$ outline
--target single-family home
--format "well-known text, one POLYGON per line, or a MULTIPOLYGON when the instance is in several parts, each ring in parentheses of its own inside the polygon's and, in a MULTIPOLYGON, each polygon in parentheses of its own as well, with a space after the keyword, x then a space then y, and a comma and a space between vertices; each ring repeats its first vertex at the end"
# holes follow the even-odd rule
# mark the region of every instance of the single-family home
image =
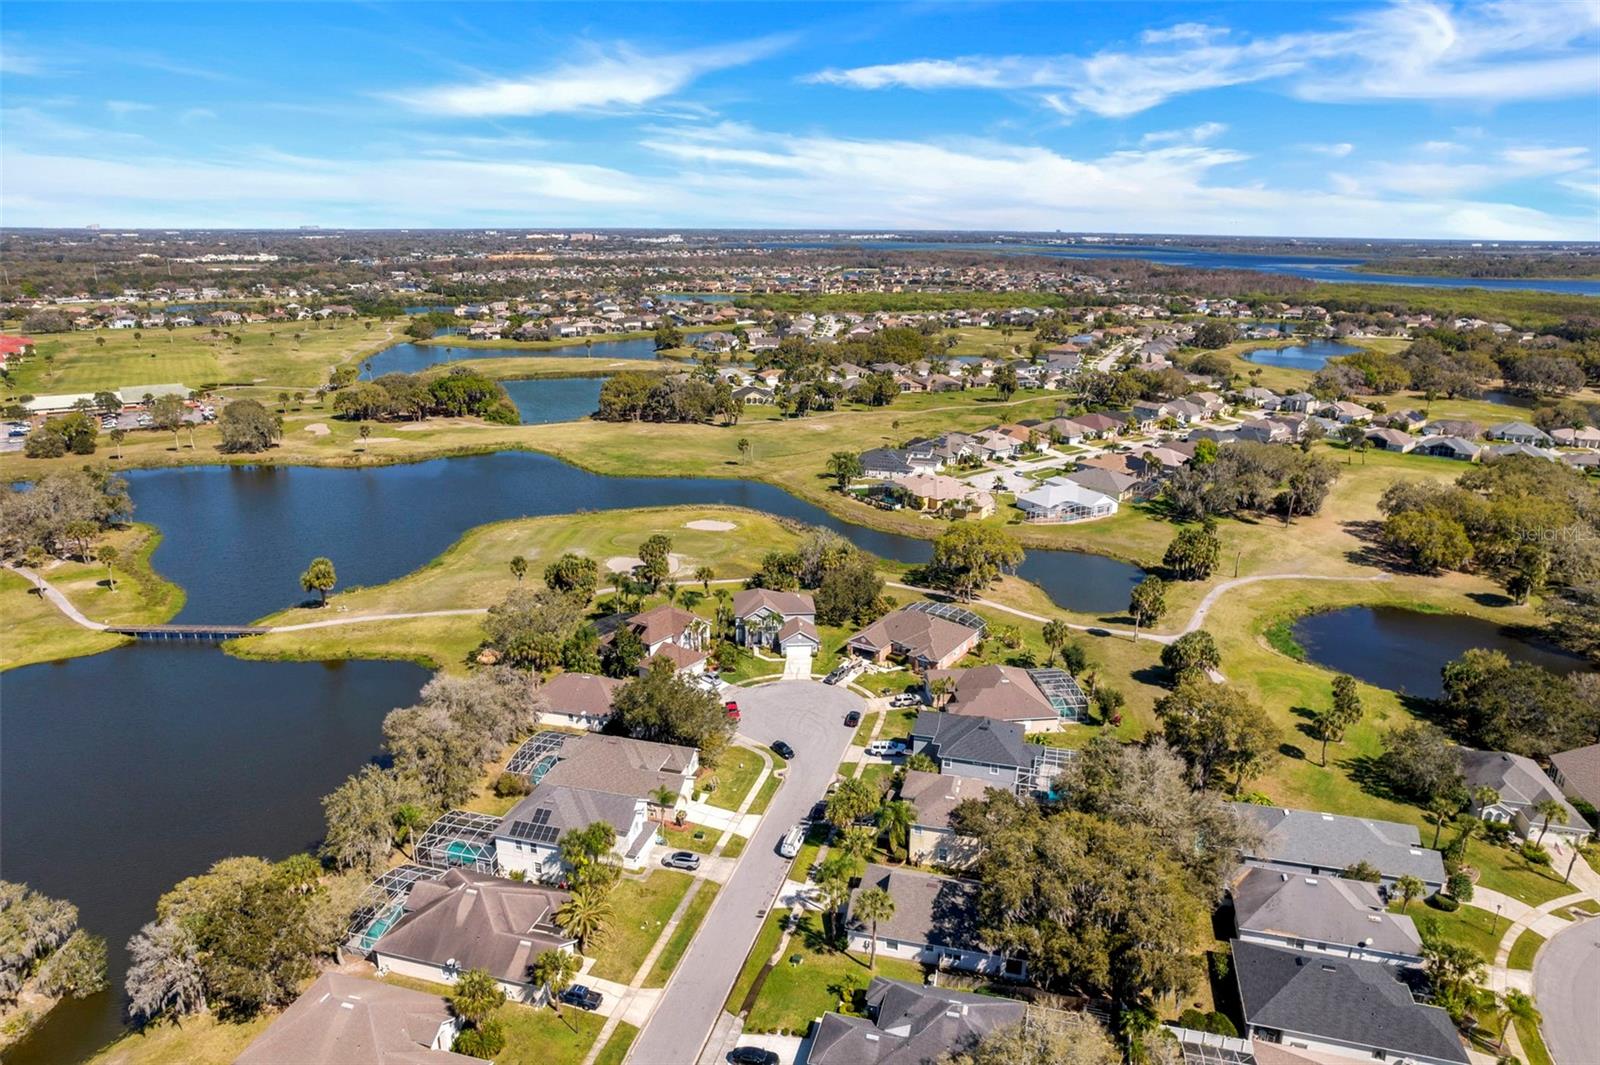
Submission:
POLYGON ((1600 810, 1600 743, 1552 754, 1550 759, 1554 781, 1568 798, 1582 801, 1600 810))
POLYGON ((813 1030, 806 1065, 912 1065, 916 1063, 940 1061, 996 1031, 1023 1023, 1027 1007, 1023 1001, 917 984, 875 976, 866 990, 866 1018, 832 1012, 824 1013, 813 1030))
POLYGON ((987 786, 983 780, 954 773, 946 774, 907 769, 900 791, 900 799, 913 805, 914 814, 908 837, 908 857, 915 864, 957 869, 968 867, 978 857, 980 846, 975 838, 959 835, 950 826, 950 813, 964 800, 982 798, 987 786))
POLYGON ((1058 478, 1053 478, 1050 483, 1070 482, 1118 501, 1125 501, 1139 495, 1142 487, 1148 492, 1153 490, 1156 483, 1153 479, 1147 480, 1129 473, 1123 473, 1094 466, 1086 466, 1058 478))
POLYGON ((1243 404, 1265 410, 1277 409, 1281 398, 1270 389, 1252 386, 1239 390, 1237 394, 1243 404))
POLYGON ((1468 792, 1473 795, 1473 813, 1481 819, 1510 825, 1524 837, 1533 838, 1546 829, 1546 817, 1535 809, 1542 801, 1553 800, 1561 805, 1566 820, 1559 815, 1549 819, 1547 832, 1573 839, 1582 839, 1592 833, 1589 824, 1569 802, 1558 787, 1531 758, 1513 753, 1462 748, 1457 752, 1468 792), (1493 802, 1482 805, 1475 796, 1481 788, 1493 789, 1497 797, 1493 802))
POLYGON ((1377 885, 1336 876, 1316 877, 1246 865, 1228 889, 1234 925, 1238 939, 1310 952, 1402 965, 1422 965, 1423 944, 1411 917, 1389 912, 1377 885))
POLYGON ((1233 967, 1248 1036, 1263 1042, 1368 1059, 1406 1061, 1421 1065, 1467 1065, 1469 1058, 1449 1014, 1439 1007, 1419 1005, 1403 979, 1410 970, 1385 963, 1333 957, 1239 940, 1233 940, 1233 967))
POLYGON ((910 751, 929 756, 939 765, 941 773, 968 776, 990 786, 1022 793, 1034 790, 1035 764, 1043 747, 1026 743, 1022 726, 987 718, 958 715, 925 710, 917 715, 910 737, 910 751))
POLYGON ((1552 443, 1552 437, 1540 429, 1524 421, 1513 421, 1491 426, 1485 433, 1489 439, 1502 442, 1524 444, 1539 447, 1549 447, 1552 443))
POLYGON ((1364 434, 1367 442, 1376 449, 1404 453, 1416 446, 1417 438, 1400 429, 1391 427, 1372 428, 1364 434))
POLYGON ((554 675, 537 689, 548 707, 541 713, 541 720, 546 724, 561 726, 573 726, 599 731, 611 716, 613 700, 617 690, 624 684, 622 680, 585 673, 565 672, 554 675))
POLYGON ((436 880, 414 883, 400 917, 378 940, 370 955, 380 974, 394 973, 436 983, 452 984, 461 973, 475 968, 487 971, 514 1001, 536 1003, 544 1001, 544 988, 532 982, 530 968, 537 955, 548 950, 574 950, 576 940, 560 928, 555 918, 556 911, 571 897, 564 891, 533 882, 503 879, 455 867, 436 880))
POLYGON ((1325 406, 1321 412, 1324 417, 1330 418, 1342 425, 1346 425, 1370 421, 1375 414, 1372 410, 1362 405, 1349 401, 1338 401, 1325 406))
POLYGON ((1319 402, 1315 396, 1307 392, 1302 391, 1285 395, 1280 398, 1277 410, 1300 413, 1307 413, 1317 406, 1319 402))
POLYGON ((994 498, 992 494, 957 478, 931 474, 918 474, 902 478, 897 482, 904 495, 916 503, 917 509, 924 511, 959 511, 970 517, 981 519, 994 513, 994 498))
POLYGON ((973 882, 906 869, 869 864, 846 905, 845 924, 850 949, 868 953, 875 938, 878 955, 916 962, 935 968, 977 972, 1021 980, 1026 974, 1026 962, 1020 958, 1011 958, 984 942, 978 923, 977 900, 979 886, 973 882), (894 899, 894 914, 873 924, 855 916, 855 902, 863 891, 876 888, 886 891, 894 899))
POLYGON ((959 620, 917 608, 936 604, 913 604, 882 617, 846 641, 846 649, 851 654, 884 664, 892 657, 902 659, 918 671, 947 668, 972 650, 987 630, 978 617, 962 610, 959 620))
MULTIPOLYGON (((1277 419, 1250 419, 1242 422, 1233 430, 1236 438, 1265 443, 1285 443, 1293 440, 1293 434, 1289 426, 1277 419)), ((1217 439, 1221 434, 1214 430, 1207 430, 1203 432, 1218 434, 1211 439, 1217 439)))
POLYGON ((1103 413, 1097 412, 1076 416, 1073 420, 1085 428, 1091 438, 1109 438, 1117 436, 1126 428, 1127 420, 1103 413))
POLYGON ((736 643, 751 647, 769 647, 782 653, 785 633, 790 641, 808 642, 813 648, 821 644, 815 628, 815 604, 811 593, 786 592, 763 588, 743 589, 732 598, 736 643))
POLYGON ((1479 445, 1466 438, 1448 435, 1424 435, 1413 448, 1413 453, 1471 462, 1476 459, 1482 449, 1479 445))
POLYGON ((1600 430, 1589 425, 1577 428, 1558 428, 1552 431, 1551 435, 1554 445, 1562 447, 1592 449, 1600 449, 1600 430))
POLYGON ((639 869, 646 864, 657 830, 650 816, 651 800, 606 790, 606 782, 595 779, 593 788, 542 781, 507 813, 493 832, 492 843, 498 868, 507 873, 520 873, 532 881, 557 881, 564 870, 558 843, 562 836, 604 821, 616 832, 613 853, 626 868, 639 869))
POLYGON ((235 1065, 473 1065, 483 1060, 450 1051, 462 1023, 443 997, 337 971, 326 971, 235 1058, 235 1065))
POLYGON ((1232 809, 1259 834, 1260 842, 1247 848, 1241 857, 1248 863, 1316 876, 1335 875, 1363 861, 1377 870, 1384 884, 1391 884, 1406 874, 1420 879, 1432 892, 1444 888, 1445 872, 1440 852, 1421 846, 1419 829, 1414 825, 1319 812, 1233 802, 1232 809))
POLYGON ((659 656, 668 658, 681 673, 703 673, 711 646, 710 623, 692 612, 670 604, 663 604, 649 610, 624 618, 613 624, 613 631, 605 639, 614 639, 615 627, 628 627, 638 636, 646 652, 640 664, 641 671, 646 670, 650 659, 659 656))
POLYGON ((1007 665, 988 664, 967 669, 934 669, 924 674, 925 695, 946 713, 982 717, 1021 725, 1026 733, 1059 730, 1064 722, 1080 720, 1087 708, 1088 698, 1071 675, 1059 670, 1032 670, 1007 665))
POLYGON ((1017 497, 1016 504, 1029 521, 1045 523, 1068 522, 1112 516, 1121 506, 1116 498, 1071 480, 1057 478, 1046 482, 1017 497))
POLYGON ((918 474, 937 472, 941 465, 940 461, 931 454, 922 454, 903 449, 879 448, 863 452, 860 457, 864 477, 897 480, 918 474))
POLYGON ((1480 427, 1473 421, 1462 419, 1439 419, 1427 423, 1422 429, 1423 435, 1434 436, 1456 436, 1470 441, 1478 438, 1481 433, 1480 427))

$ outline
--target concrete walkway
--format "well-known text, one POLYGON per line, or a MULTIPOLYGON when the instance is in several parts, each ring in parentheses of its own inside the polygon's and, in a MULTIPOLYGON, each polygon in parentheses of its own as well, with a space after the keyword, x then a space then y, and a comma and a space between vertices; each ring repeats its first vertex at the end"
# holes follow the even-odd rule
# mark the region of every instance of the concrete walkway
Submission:
POLYGON ((12 570, 32 583, 41 595, 72 621, 84 628, 95 631, 105 631, 109 626, 88 619, 61 593, 52 586, 41 576, 31 569, 7 563, 5 568, 12 570))

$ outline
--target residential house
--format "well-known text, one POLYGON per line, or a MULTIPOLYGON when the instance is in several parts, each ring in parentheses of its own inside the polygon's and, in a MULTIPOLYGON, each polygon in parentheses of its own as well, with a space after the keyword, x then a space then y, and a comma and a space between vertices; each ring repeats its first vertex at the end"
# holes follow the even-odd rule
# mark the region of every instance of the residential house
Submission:
POLYGON ((450 1051, 462 1023, 443 997, 332 970, 324 973, 247 1046, 234 1065, 473 1065, 483 1060, 450 1051))
POLYGON ((1553 443, 1551 436, 1535 426, 1523 421, 1511 421, 1490 427, 1485 434, 1489 439, 1502 442, 1529 445, 1539 447, 1549 447, 1553 443))
POLYGON ((962 480, 942 475, 912 475, 897 482, 905 497, 913 501, 920 511, 956 511, 965 516, 980 519, 991 515, 995 508, 994 495, 962 480))
POLYGON ((870 449, 860 455, 864 477, 897 480, 918 474, 935 473, 941 468, 941 462, 930 453, 917 453, 907 449, 870 449))
POLYGON ((1022 726, 986 718, 924 710, 917 715, 910 737, 910 751, 926 755, 939 764, 942 773, 972 777, 987 786, 1007 789, 1020 794, 1038 790, 1041 759, 1046 753, 1059 750, 1026 743, 1022 726))
POLYGON ((555 882, 565 869, 559 851, 559 838, 569 832, 580 831, 600 821, 611 825, 616 835, 613 852, 626 868, 637 869, 645 866, 657 831, 650 817, 651 800, 606 790, 604 780, 591 777, 593 788, 546 782, 540 783, 502 818, 491 837, 499 869, 508 873, 521 873, 531 880, 555 882))
POLYGON ((908 838, 908 857, 915 864, 957 869, 968 867, 977 857, 981 847, 976 839, 958 834, 950 827, 950 813, 964 800, 982 798, 988 787, 982 780, 964 775, 907 770, 900 791, 901 800, 911 803, 915 812, 908 838))
POLYGON ((1384 428, 1373 428, 1364 434, 1368 444, 1376 449, 1404 453, 1416 446, 1417 438, 1398 428, 1388 427, 1384 428))
POLYGON ((1246 865, 1229 889, 1234 927, 1239 940, 1398 965, 1422 965, 1423 944, 1411 917, 1389 912, 1377 885, 1335 876, 1314 877, 1246 865))
MULTIPOLYGON (((1276 419, 1250 419, 1240 423, 1233 432, 1235 438, 1255 441, 1262 443, 1286 443, 1294 440, 1294 434, 1288 424, 1276 419)), ((1205 430, 1213 439, 1217 439, 1224 433, 1214 430, 1205 430)), ((1191 434, 1192 440, 1195 434, 1191 434)))
POLYGON ((764 405, 769 405, 775 402, 776 397, 774 391, 763 386, 755 385, 746 385, 733 389, 732 394, 733 398, 745 404, 764 405))
POLYGON ((1308 392, 1301 391, 1282 396, 1279 401, 1277 409, 1281 411, 1300 413, 1309 413, 1318 403, 1317 398, 1308 392))
POLYGON ((906 869, 870 864, 847 902, 845 918, 849 948, 863 952, 871 951, 875 937, 878 954, 942 969, 954 969, 1019 979, 1026 975, 1026 965, 1022 958, 1009 958, 984 942, 978 926, 977 899, 979 886, 974 882, 906 869), (886 890, 895 902, 894 913, 874 926, 855 917, 855 903, 863 891, 875 888, 886 890))
POLYGON ((544 697, 548 707, 541 715, 541 720, 547 724, 562 726, 574 726, 597 731, 611 718, 613 698, 624 681, 586 673, 562 672, 552 677, 539 688, 539 694, 544 697))
POLYGON ((1237 394, 1244 404, 1265 410, 1277 409, 1281 398, 1271 390, 1253 386, 1239 390, 1237 394))
POLYGON ((1371 409, 1359 404, 1349 401, 1338 401, 1327 405, 1322 410, 1322 415, 1335 421, 1341 425, 1347 425, 1370 421, 1375 414, 1371 409))
POLYGON ((1146 486, 1147 493, 1154 484, 1132 474, 1123 473, 1094 466, 1086 466, 1046 483, 1074 483, 1089 490, 1109 497, 1120 502, 1136 497, 1141 486, 1146 486))
POLYGON ((1413 453, 1471 462, 1477 458, 1481 450, 1480 446, 1469 439, 1447 435, 1425 435, 1413 446, 1413 453))
POLYGON ((711 647, 710 623, 692 612, 670 604, 662 605, 621 620, 620 625, 631 629, 640 638, 646 653, 640 664, 641 672, 648 669, 650 659, 658 656, 668 658, 681 673, 699 673, 704 671, 711 647))
POLYGON ((930 669, 925 676, 924 689, 928 698, 936 703, 943 699, 941 710, 950 714, 983 717, 1022 726, 1025 733, 1059 730, 1065 721, 1081 719, 1088 706, 1088 698, 1071 675, 1059 670, 1030 670, 1012 666, 990 664, 966 669, 930 669))
POLYGON ((1421 1065, 1467 1065, 1469 1058, 1449 1014, 1439 1007, 1419 1005, 1401 978, 1411 970, 1377 962, 1338 958, 1239 940, 1233 941, 1233 967, 1248 1035, 1263 1042, 1368 1059, 1406 1061, 1421 1065))
POLYGON ((1560 456, 1552 450, 1521 442, 1509 442, 1490 445, 1480 451, 1479 458, 1487 462, 1494 458, 1512 457, 1510 456, 1541 458, 1547 460, 1557 460, 1560 456))
POLYGON ((1457 751, 1469 795, 1483 788, 1492 788, 1498 796, 1494 802, 1484 805, 1473 799, 1473 814, 1484 820, 1510 825, 1523 837, 1534 838, 1544 828, 1545 817, 1534 808, 1546 799, 1560 802, 1565 816, 1565 822, 1559 816, 1549 819, 1548 832, 1571 840, 1587 837, 1591 831, 1589 824, 1565 797, 1555 782, 1550 779, 1531 758, 1513 753, 1462 748, 1457 751))
POLYGON ((947 668, 971 651, 984 634, 985 629, 916 609, 915 605, 891 612, 851 637, 845 645, 849 653, 880 663, 888 662, 891 657, 903 659, 918 671, 947 668))
POLYGON ((735 639, 739 645, 768 647, 783 652, 783 634, 787 632, 791 641, 810 642, 814 647, 819 645, 819 638, 815 628, 815 608, 813 596, 809 593, 786 592, 754 587, 737 592, 732 601, 735 623, 735 639))
POLYGON ((1246 849, 1242 856, 1247 863, 1316 876, 1335 875, 1363 861, 1378 870, 1384 884, 1392 884, 1402 875, 1416 876, 1433 892, 1444 888, 1445 872, 1440 852, 1422 846, 1417 826, 1386 821, 1236 802, 1231 806, 1242 819, 1261 833, 1260 843, 1246 849))
POLYGON ((1414 433, 1420 430, 1426 423, 1427 417, 1423 411, 1412 409, 1386 413, 1376 420, 1389 427, 1401 430, 1408 433, 1414 433))
POLYGON ((1552 754, 1550 759, 1554 781, 1568 798, 1585 802, 1591 807, 1600 809, 1600 743, 1552 754))
POLYGON ((1551 435, 1553 443, 1557 446, 1571 448, 1600 449, 1600 430, 1589 425, 1577 428, 1559 428, 1552 431, 1551 435))
POLYGON ((1454 436, 1463 438, 1470 441, 1475 440, 1480 436, 1481 430, 1477 424, 1469 420, 1457 419, 1441 419, 1430 422, 1422 428, 1423 435, 1434 436, 1454 436))
POLYGON ((1096 412, 1077 416, 1072 420, 1083 426, 1089 436, 1095 439, 1112 438, 1120 434, 1126 427, 1127 419, 1096 412))
POLYGON ((1071 480, 1055 478, 1016 498, 1016 505, 1032 522, 1067 522, 1106 517, 1115 514, 1119 508, 1118 500, 1113 496, 1097 491, 1071 480))
POLYGON ((555 919, 556 910, 571 897, 564 891, 529 881, 503 879, 455 867, 436 880, 414 883, 400 917, 378 940, 371 956, 380 974, 393 973, 436 983, 451 984, 465 970, 487 970, 513 1001, 539 1003, 545 999, 544 988, 533 983, 529 969, 537 955, 548 950, 574 950, 576 940, 561 929, 555 919))
POLYGON ((813 1032, 805 1065, 911 1065, 939 1061, 998 1030, 1022 1023, 1027 1005, 1018 1000, 935 987, 875 976, 866 990, 866 1018, 831 1012, 822 1015, 813 1032))

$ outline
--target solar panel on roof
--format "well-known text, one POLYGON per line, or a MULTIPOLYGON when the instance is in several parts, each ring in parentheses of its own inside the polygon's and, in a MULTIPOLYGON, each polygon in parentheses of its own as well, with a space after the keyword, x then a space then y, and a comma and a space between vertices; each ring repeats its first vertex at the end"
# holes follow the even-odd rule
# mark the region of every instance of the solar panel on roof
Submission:
POLYGON ((511 823, 508 834, 513 838, 543 844, 557 843, 559 832, 547 824, 549 811, 544 808, 535 812, 535 821, 518 820, 511 823), (538 815, 545 815, 541 819, 538 815))

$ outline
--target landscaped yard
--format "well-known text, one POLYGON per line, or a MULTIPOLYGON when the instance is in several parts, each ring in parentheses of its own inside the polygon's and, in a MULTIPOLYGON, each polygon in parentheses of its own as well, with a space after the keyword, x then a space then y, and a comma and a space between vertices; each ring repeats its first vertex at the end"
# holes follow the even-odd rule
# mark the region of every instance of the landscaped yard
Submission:
POLYGON ((90 1061, 90 1065, 166 1065, 173 1062, 182 1062, 186 1065, 227 1065, 236 1059, 251 1041, 268 1027, 276 1015, 265 1014, 242 1023, 225 1022, 210 1013, 188 1017, 180 1023, 160 1023, 137 1032, 129 1032, 99 1051, 90 1061))
POLYGON ((656 868, 643 881, 627 878, 622 879, 613 891, 610 900, 615 916, 604 938, 589 950, 597 959, 591 971, 595 977, 626 983, 635 975, 690 885, 692 878, 688 873, 656 868))
POLYGON ((711 854, 721 831, 690 823, 680 828, 669 822, 659 826, 659 831, 666 840, 669 847, 675 850, 688 850, 703 854, 711 854))
POLYGON ((735 858, 742 854, 749 841, 747 837, 733 833, 728 839, 727 843, 723 845, 722 857, 735 858))
POLYGON ((688 947, 719 891, 719 885, 704 880, 687 908, 682 918, 653 964, 644 982, 644 987, 663 987, 688 947))
POLYGON ((762 754, 748 748, 732 745, 722 754, 718 767, 713 772, 717 787, 708 793, 705 800, 708 804, 729 810, 737 810, 742 803, 766 762, 762 754))
POLYGON ((1550 1055, 1537 1025, 1519 1018, 1515 1023, 1516 1032, 1524 1050, 1527 1060, 1527 1065, 1556 1065, 1550 1055))
POLYGON ((864 714, 852 741, 856 746, 864 746, 871 740, 873 730, 880 715, 879 711, 864 714))
MULTIPOLYGON (((558 1015, 553 1009, 508 1002, 493 1015, 504 1027, 507 1040, 506 1048, 494 1060, 497 1065, 579 1065, 597 1039, 604 1024, 604 1018, 580 1009, 567 1007, 558 1015)), ((448 997, 450 987, 420 980, 391 974, 381 978, 386 982, 448 997)))
MULTIPOLYGON (((1510 925, 1509 919, 1497 918, 1494 913, 1475 906, 1464 905, 1454 912, 1446 912, 1414 901, 1405 912, 1413 918, 1426 944, 1434 931, 1444 940, 1472 948, 1487 962, 1493 962, 1497 952, 1499 941, 1510 925)), ((1400 912, 1399 904, 1391 906, 1392 912, 1400 912)))
POLYGON ((621 1065, 640 1029, 633 1025, 620 1021, 596 1059, 596 1065, 621 1065))
POLYGON ((867 958, 836 950, 822 942, 820 915, 808 911, 777 964, 767 976, 745 1025, 747 1031, 780 1030, 803 1035, 811 1021, 826 1011, 844 1008, 857 1012, 853 1006, 854 992, 864 991, 874 974, 921 983, 924 969, 911 962, 879 957, 875 970, 868 970, 867 958))
POLYGON ((1507 965, 1512 969, 1532 971, 1535 955, 1547 940, 1541 935, 1530 928, 1524 930, 1515 941, 1509 954, 1507 965))
POLYGON ((1516 850, 1473 839, 1467 853, 1467 862, 1479 870, 1479 885, 1535 906, 1574 892, 1574 888, 1567 884, 1547 866, 1538 866, 1526 861, 1516 850))

